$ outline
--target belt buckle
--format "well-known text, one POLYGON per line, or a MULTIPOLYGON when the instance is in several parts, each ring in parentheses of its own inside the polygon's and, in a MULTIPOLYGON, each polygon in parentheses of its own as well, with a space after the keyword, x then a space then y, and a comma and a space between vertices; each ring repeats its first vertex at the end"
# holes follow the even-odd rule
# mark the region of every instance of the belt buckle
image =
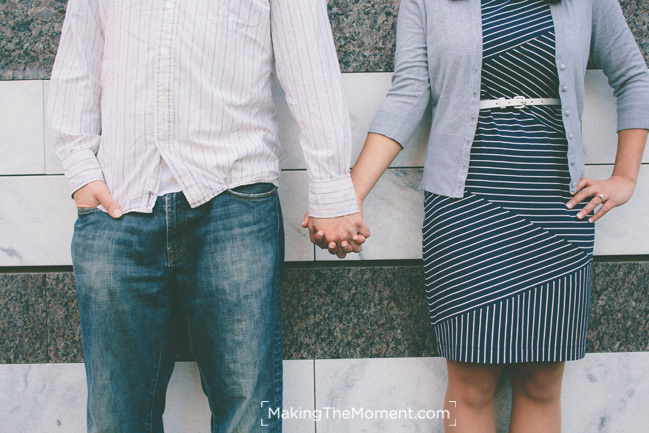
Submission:
POLYGON ((522 96, 516 96, 512 98, 512 101, 515 101, 519 103, 513 105, 513 108, 518 109, 522 109, 526 107, 526 98, 522 96))

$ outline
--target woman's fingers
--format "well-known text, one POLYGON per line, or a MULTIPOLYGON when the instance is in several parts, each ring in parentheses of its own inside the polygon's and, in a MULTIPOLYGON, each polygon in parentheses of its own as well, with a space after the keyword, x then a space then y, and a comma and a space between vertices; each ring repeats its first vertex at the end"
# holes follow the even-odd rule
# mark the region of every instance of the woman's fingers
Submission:
POLYGON ((582 178, 579 182, 577 186, 577 191, 569 201, 567 202, 566 207, 569 209, 575 208, 574 207, 590 196, 594 195, 594 189, 595 181, 591 179, 586 178, 582 178))
POLYGON ((605 202, 589 220, 589 222, 593 223, 595 222, 603 216, 611 209, 616 206, 611 202, 605 202))
POLYGON ((596 207, 603 204, 603 200, 598 196, 594 196, 587 204, 586 206, 577 213, 577 218, 581 220, 591 213, 593 211, 597 208, 596 207))

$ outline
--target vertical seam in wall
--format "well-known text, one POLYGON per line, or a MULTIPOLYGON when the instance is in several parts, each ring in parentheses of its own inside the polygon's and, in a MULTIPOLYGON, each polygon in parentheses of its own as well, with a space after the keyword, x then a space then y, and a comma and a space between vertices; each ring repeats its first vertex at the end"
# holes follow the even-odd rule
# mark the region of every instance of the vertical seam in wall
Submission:
POLYGON ((47 131, 46 120, 45 92, 45 81, 41 79, 41 109, 42 117, 41 119, 43 127, 42 142, 43 146, 42 147, 43 158, 42 173, 47 176, 47 155, 46 142, 47 144, 46 135, 47 131))
MULTIPOLYGON (((43 289, 44 314, 45 316, 45 325, 46 355, 47 364, 52 362, 53 355, 51 352, 51 339, 49 326, 50 324, 49 308, 50 302, 50 291, 46 289, 43 289)), ((45 280, 47 279, 47 274, 45 273, 40 277, 45 280)), ((47 284, 42 284, 41 288, 47 284)), ((33 294, 33 289, 31 290, 33 294)))
MULTIPOLYGON (((317 407, 316 386, 316 361, 317 360, 313 359, 313 385, 314 389, 313 396, 313 404, 314 414, 316 413, 317 407)), ((317 433, 317 421, 315 421, 315 416, 314 418, 314 433, 317 433)), ((315 254, 315 246, 314 248, 314 256, 315 254)))

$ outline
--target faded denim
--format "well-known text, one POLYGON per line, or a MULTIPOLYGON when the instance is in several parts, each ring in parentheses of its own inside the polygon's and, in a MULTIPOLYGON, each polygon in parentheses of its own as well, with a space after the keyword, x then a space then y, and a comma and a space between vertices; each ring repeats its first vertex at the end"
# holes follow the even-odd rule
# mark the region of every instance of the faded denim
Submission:
POLYGON ((276 188, 270 184, 254 184, 227 191, 201 206, 191 209, 182 193, 169 194, 158 198, 151 214, 128 213, 116 221, 99 209, 80 209, 73 239, 73 260, 79 301, 88 387, 88 432, 93 433, 161 433, 166 389, 174 366, 177 320, 185 321, 188 331, 190 348, 200 371, 202 385, 212 410, 211 433, 280 433, 282 420, 268 420, 260 405, 280 407, 282 398, 282 359, 279 293, 281 268, 283 260, 283 226, 276 188))

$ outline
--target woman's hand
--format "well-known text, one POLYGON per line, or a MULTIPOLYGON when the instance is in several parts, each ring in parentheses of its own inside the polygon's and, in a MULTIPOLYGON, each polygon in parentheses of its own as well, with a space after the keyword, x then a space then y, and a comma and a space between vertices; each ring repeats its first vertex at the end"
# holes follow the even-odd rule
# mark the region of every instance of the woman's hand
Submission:
MULTIPOLYGON (((306 212, 302 224, 303 228, 309 228, 311 240, 313 243, 323 249, 327 248, 330 254, 335 255, 340 258, 345 258, 346 254, 353 253, 351 252, 359 253, 363 250, 361 245, 366 241, 366 236, 360 233, 356 233, 349 240, 343 240, 338 244, 332 241, 325 245, 325 239, 327 238, 327 234, 323 230, 319 230, 311 234, 313 225, 309 225, 310 220, 308 212, 306 212)), ((359 210, 359 215, 362 221, 363 212, 362 211, 362 206, 363 200, 357 194, 357 198, 359 210)), ((328 221, 324 220, 325 224, 328 221)))
POLYGON ((566 208, 571 209, 579 203, 591 197, 591 199, 585 207, 578 212, 577 218, 582 219, 600 206, 593 216, 589 218, 589 222, 593 223, 598 220, 610 210, 627 202, 631 197, 637 183, 631 179, 618 175, 614 175, 606 180, 595 180, 587 178, 582 178, 577 185, 577 192, 570 201, 567 202, 566 208))

